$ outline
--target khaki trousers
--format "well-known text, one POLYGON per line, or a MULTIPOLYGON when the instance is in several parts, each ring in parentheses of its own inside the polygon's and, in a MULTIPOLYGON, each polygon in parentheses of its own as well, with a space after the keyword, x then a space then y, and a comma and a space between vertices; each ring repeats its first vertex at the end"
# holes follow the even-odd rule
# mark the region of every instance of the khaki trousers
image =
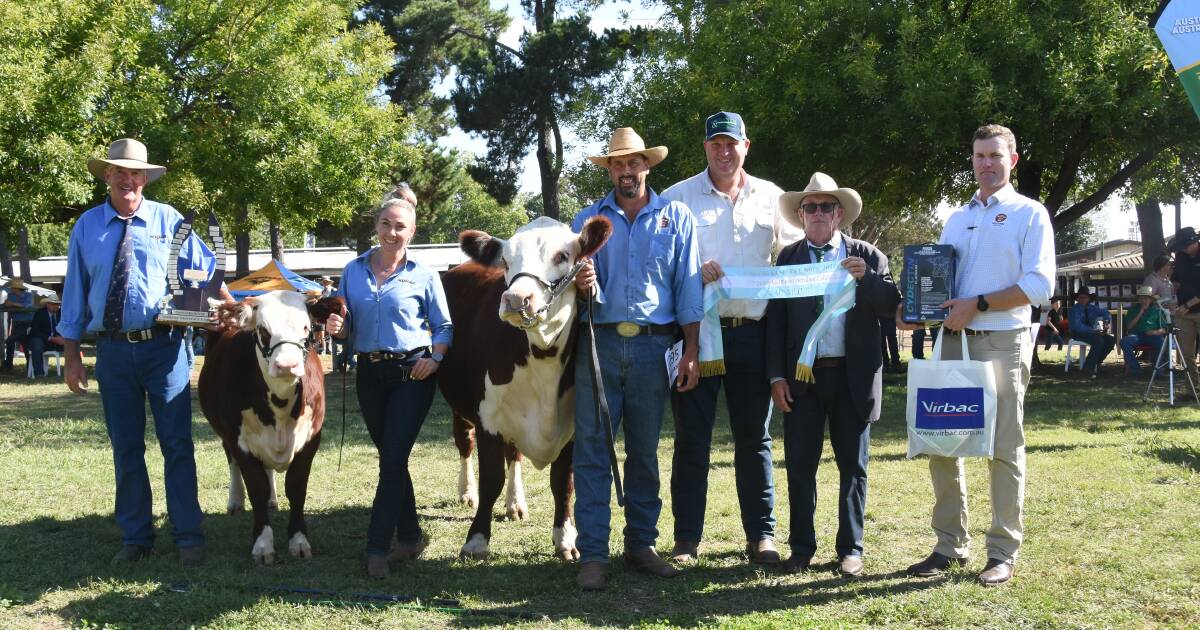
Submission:
POLYGON ((1179 329, 1178 336, 1178 342, 1184 358, 1184 365, 1191 375, 1193 381, 1200 387, 1200 375, 1197 371, 1196 361, 1197 345, 1197 334, 1200 330, 1200 313, 1190 313, 1183 315, 1174 315, 1174 324, 1179 329))
MULTIPOLYGON (((992 362, 997 389, 997 412, 993 460, 988 460, 992 509, 992 523, 986 534, 988 557, 1006 561, 1015 561, 1023 538, 1023 500, 1025 480, 1025 443, 1023 429, 1023 409, 1025 392, 1028 385, 1033 348, 1028 327, 1010 331, 995 331, 967 338, 971 360, 992 362)), ((968 512, 964 459, 930 456, 929 463, 935 500, 932 516, 932 526, 937 537, 936 552, 952 558, 967 558, 969 554, 968 512)), ((961 359, 961 349, 958 334, 947 334, 942 352, 945 359, 961 359)))

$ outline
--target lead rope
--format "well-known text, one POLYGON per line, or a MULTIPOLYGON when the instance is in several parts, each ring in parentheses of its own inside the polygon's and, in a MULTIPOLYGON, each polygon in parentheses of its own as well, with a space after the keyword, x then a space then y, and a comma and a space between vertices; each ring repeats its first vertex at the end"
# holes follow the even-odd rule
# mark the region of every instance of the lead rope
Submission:
MULTIPOLYGON (((342 372, 341 381, 341 434, 339 442, 338 465, 337 470, 340 474, 346 429, 346 397, 347 383, 349 368, 349 360, 347 357, 344 363, 345 368, 342 372)), ((348 311, 348 307, 343 306, 341 314, 346 324, 349 324, 348 311)), ((347 331, 346 344, 343 345, 344 352, 349 350, 350 335, 347 327, 347 331)), ((331 348, 334 346, 331 338, 331 348)), ((337 367, 335 359, 335 368, 337 367)))
POLYGON ((595 405, 595 416, 597 425, 602 431, 606 440, 615 490, 617 506, 624 506, 624 498, 623 489, 615 447, 609 408, 604 391, 594 332, 593 300, 590 287, 587 300, 588 310, 588 323, 592 366, 591 373, 595 405))

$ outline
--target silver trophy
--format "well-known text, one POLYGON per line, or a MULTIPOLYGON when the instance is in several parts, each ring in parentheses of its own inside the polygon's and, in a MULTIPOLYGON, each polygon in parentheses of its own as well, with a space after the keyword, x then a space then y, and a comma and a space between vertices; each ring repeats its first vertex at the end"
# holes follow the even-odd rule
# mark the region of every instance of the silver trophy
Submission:
POLYGON ((209 299, 218 297, 223 282, 226 260, 225 244, 215 214, 209 213, 208 235, 212 243, 212 251, 215 257, 215 264, 211 277, 205 267, 196 268, 191 259, 180 259, 180 251, 193 230, 194 212, 189 212, 175 233, 171 243, 167 276, 169 288, 168 295, 162 300, 156 322, 160 324, 178 326, 193 326, 210 324, 213 320, 213 310, 209 304, 209 299))

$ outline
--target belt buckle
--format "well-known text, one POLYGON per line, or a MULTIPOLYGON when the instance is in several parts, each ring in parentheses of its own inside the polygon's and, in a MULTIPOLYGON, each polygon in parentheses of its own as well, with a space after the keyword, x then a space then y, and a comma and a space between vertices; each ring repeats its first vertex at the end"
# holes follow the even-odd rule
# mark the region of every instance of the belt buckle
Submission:
POLYGON ((128 343, 139 343, 149 338, 146 334, 149 330, 145 329, 144 330, 128 331, 124 334, 128 343))
POLYGON ((623 321, 617 324, 616 329, 619 335, 623 337, 634 337, 639 334, 641 327, 636 323, 627 321, 623 321))

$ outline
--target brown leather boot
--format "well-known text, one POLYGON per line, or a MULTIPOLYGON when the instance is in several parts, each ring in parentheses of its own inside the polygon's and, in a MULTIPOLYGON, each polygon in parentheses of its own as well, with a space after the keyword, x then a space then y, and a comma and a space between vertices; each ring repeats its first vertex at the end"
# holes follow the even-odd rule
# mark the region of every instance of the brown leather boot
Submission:
POLYGON ((1006 561, 993 558, 989 558, 984 569, 978 576, 979 581, 983 586, 988 587, 1001 585, 1006 583, 1013 577, 1014 571, 1014 564, 1010 561, 1006 561))
POLYGON ((751 563, 760 564, 772 565, 780 563, 781 559, 773 539, 769 538, 764 538, 755 543, 747 542, 747 555, 751 563))
POLYGON ((677 563, 685 564, 695 562, 699 556, 699 542, 683 541, 675 541, 671 554, 671 560, 677 563))
POLYGON ((576 579, 577 584, 583 591, 597 591, 605 589, 607 585, 607 563, 593 561, 581 563, 576 579))
POLYGON ((659 556, 653 547, 634 550, 626 549, 624 556, 626 565, 636 570, 660 577, 667 578, 675 577, 680 571, 659 556))
POLYGON ((952 566, 950 565, 963 566, 967 563, 967 559, 963 558, 955 558, 943 555, 935 551, 922 561, 908 567, 906 571, 908 575, 918 577, 933 577, 941 574, 952 566))
POLYGON ((382 579, 387 577, 389 573, 389 569, 387 557, 383 555, 368 554, 366 558, 366 570, 369 577, 373 579, 382 579))

